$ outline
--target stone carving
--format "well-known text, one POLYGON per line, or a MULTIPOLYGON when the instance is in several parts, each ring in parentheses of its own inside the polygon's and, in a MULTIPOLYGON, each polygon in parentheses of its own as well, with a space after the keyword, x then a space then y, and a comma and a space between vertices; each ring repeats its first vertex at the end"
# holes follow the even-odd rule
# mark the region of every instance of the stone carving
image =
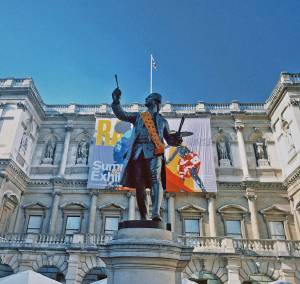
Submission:
POLYGON ((230 146, 230 144, 222 129, 220 129, 218 130, 219 134, 219 138, 216 143, 218 156, 219 166, 222 167, 230 167, 231 165, 230 146))
POLYGON ((289 124, 286 120, 282 119, 282 129, 284 137, 285 137, 286 143, 288 146, 288 151, 289 153, 294 150, 295 146, 294 145, 290 128, 289 124))
POLYGON ((20 144, 19 148, 19 152, 24 156, 25 155, 28 148, 29 141, 30 137, 30 135, 32 128, 32 120, 30 119, 31 120, 27 120, 24 127, 23 133, 20 144))
POLYGON ((46 147, 43 159, 42 158, 42 163, 45 164, 53 164, 54 160, 54 158, 56 147, 56 141, 55 137, 51 137, 48 141, 46 145, 46 147))
POLYGON ((253 144, 254 152, 257 166, 260 167, 268 167, 269 165, 268 157, 267 152, 265 140, 263 137, 263 135, 261 129, 257 127, 253 127, 253 131, 250 136, 249 139, 253 144))
POLYGON ((76 160, 76 164, 82 164, 87 165, 88 161, 89 149, 89 143, 85 140, 87 139, 82 139, 79 143, 77 149, 76 160))

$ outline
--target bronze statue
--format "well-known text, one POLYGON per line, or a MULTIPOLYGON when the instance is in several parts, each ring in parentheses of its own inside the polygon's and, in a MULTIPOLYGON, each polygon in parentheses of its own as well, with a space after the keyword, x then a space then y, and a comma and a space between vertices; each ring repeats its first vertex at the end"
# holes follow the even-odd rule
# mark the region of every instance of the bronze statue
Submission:
POLYGON ((145 103, 148 111, 139 113, 130 113, 123 110, 120 103, 121 91, 118 87, 112 93, 113 102, 112 107, 113 111, 118 119, 132 123, 134 126, 132 133, 130 146, 125 158, 121 178, 121 185, 136 189, 137 202, 142 221, 148 219, 147 203, 145 189, 151 188, 152 212, 152 220, 161 220, 160 209, 163 197, 163 191, 166 185, 165 175, 164 142, 164 138, 170 146, 179 146, 182 142, 182 138, 180 132, 170 133, 168 121, 159 114, 162 98, 160 94, 156 93, 152 93, 146 98, 145 103))

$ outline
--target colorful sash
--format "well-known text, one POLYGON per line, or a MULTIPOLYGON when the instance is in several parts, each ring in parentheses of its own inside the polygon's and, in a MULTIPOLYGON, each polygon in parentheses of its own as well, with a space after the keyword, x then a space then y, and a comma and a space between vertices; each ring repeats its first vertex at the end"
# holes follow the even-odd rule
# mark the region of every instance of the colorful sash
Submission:
POLYGON ((142 112, 141 115, 141 117, 145 126, 147 129, 151 139, 155 146, 155 155, 160 155, 164 153, 165 146, 163 142, 161 140, 159 136, 150 112, 142 112))

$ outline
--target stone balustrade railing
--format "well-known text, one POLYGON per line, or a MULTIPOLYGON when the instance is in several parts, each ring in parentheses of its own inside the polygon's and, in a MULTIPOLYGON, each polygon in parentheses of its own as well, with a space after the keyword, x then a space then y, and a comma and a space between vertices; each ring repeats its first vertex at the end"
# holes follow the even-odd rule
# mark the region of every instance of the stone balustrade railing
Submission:
MULTIPOLYGON (((194 253, 219 253, 243 255, 256 256, 270 256, 274 257, 285 256, 300 257, 300 241, 261 239, 257 240, 253 239, 234 239, 227 237, 220 237, 178 236, 177 240, 180 244, 194 247, 194 253)), ((0 237, 0 249, 11 249, 23 247, 32 248, 38 247, 42 249, 52 248, 50 249, 84 248, 93 248, 97 249, 97 247, 105 244, 109 241, 113 239, 114 234, 85 234, 63 235, 35 234, 2 234, 0 237)))
POLYGON ((244 239, 235 239, 224 237, 200 237, 182 236, 178 236, 177 241, 182 244, 194 247, 194 252, 205 253, 227 253, 231 254, 254 255, 278 257, 279 256, 287 256, 300 257, 300 241, 262 239, 258 240, 244 239))

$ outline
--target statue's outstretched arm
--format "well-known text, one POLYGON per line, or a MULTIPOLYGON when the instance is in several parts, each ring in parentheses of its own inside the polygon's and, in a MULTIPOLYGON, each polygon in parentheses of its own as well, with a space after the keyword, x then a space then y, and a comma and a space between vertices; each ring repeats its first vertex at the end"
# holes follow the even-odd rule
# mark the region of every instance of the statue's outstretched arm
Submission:
POLYGON ((112 95, 113 101, 111 105, 113 112, 118 119, 124 121, 129 122, 134 124, 136 120, 138 114, 136 113, 125 112, 122 107, 120 103, 121 91, 119 88, 117 88, 113 91, 112 95))

